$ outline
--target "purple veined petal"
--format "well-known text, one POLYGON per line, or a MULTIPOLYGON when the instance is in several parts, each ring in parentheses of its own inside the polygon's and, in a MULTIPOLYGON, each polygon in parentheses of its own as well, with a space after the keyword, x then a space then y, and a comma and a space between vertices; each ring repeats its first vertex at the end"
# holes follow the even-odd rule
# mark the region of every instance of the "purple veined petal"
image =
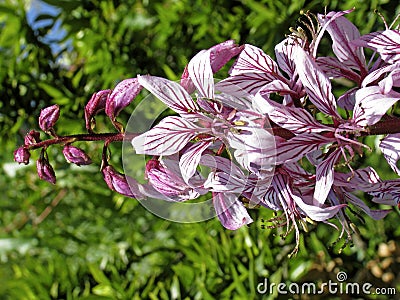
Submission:
POLYGON ((317 52, 319 44, 324 34, 331 22, 335 21, 338 18, 346 14, 351 13, 354 9, 354 8, 349 10, 336 12, 331 12, 327 14, 328 19, 322 27, 318 32, 318 36, 315 38, 314 39, 313 51, 312 55, 313 57, 317 57, 317 52))
POLYGON ((240 133, 229 131, 227 134, 227 139, 229 146, 235 149, 234 156, 237 161, 242 167, 251 172, 260 175, 266 171, 270 170, 275 164, 275 156, 270 153, 274 151, 275 141, 274 136, 269 132, 263 128, 262 128, 249 124, 249 126, 243 126, 237 127, 240 129, 240 133))
POLYGON ((281 76, 279 72, 278 67, 274 60, 261 49, 252 45, 246 44, 245 43, 244 48, 238 57, 236 61, 229 72, 231 76, 241 75, 249 73, 262 73, 269 74, 273 78, 279 77, 281 76))
POLYGON ((350 193, 343 191, 343 193, 347 200, 349 202, 356 206, 364 212, 369 216, 375 220, 379 220, 384 218, 388 213, 392 211, 392 209, 378 210, 371 210, 364 202, 354 195, 350 193))
POLYGON ((383 60, 388 63, 392 64, 398 62, 400 59, 400 30, 386 30, 384 31, 373 32, 362 36, 358 39, 352 42, 355 46, 366 47, 373 49, 378 52, 383 60))
POLYGON ((322 162, 316 167, 316 181, 313 200, 314 205, 321 206, 325 203, 327 197, 329 192, 330 191, 334 181, 334 165, 341 155, 341 150, 337 149, 332 153, 322 162))
POLYGON ((169 116, 160 121, 160 123, 148 131, 132 139, 132 144, 137 154, 144 154, 160 156, 171 155, 178 152, 185 147, 188 142, 198 134, 208 129, 201 128, 189 121, 183 118, 175 116, 169 116))
MULTIPOLYGON (((392 89, 394 87, 399 87, 400 85, 400 72, 399 67, 388 74, 389 75, 378 83, 383 93, 385 94, 389 93, 392 89)), ((400 67, 400 65, 397 66, 400 67)))
POLYGON ((190 61, 188 65, 188 72, 191 79, 193 83, 196 87, 201 97, 204 97, 208 99, 214 99, 214 82, 210 59, 210 50, 203 50, 194 56, 190 61))
POLYGON ((297 92, 293 90, 294 89, 287 84, 287 83, 280 80, 273 80, 272 82, 268 83, 259 90, 259 92, 262 96, 267 95, 269 96, 270 94, 274 93, 278 94, 282 96, 287 95, 291 95, 297 98, 301 98, 298 96, 300 96, 297 92))
POLYGON ((218 156, 214 156, 207 154, 201 158, 201 164, 205 166, 209 167, 213 170, 209 174, 207 179, 204 183, 204 187, 216 192, 229 192, 233 193, 240 194, 244 191, 248 178, 238 166, 230 160, 226 158, 218 156))
POLYGON ((305 109, 293 107, 288 107, 273 101, 265 98, 261 96, 261 91, 253 98, 253 106, 259 111, 267 114, 271 121, 280 126, 291 131, 295 134, 329 131, 334 131, 334 128, 331 128, 320 123, 309 113, 305 109))
POLYGON ((213 193, 213 202, 216 213, 222 225, 226 228, 232 230, 236 230, 245 225, 249 224, 253 222, 246 209, 241 202, 237 200, 237 196, 233 194, 229 193, 213 193))
POLYGON ((322 207, 311 205, 304 202, 299 196, 295 195, 287 183, 286 176, 279 174, 275 174, 274 178, 271 186, 274 188, 278 198, 280 199, 281 203, 287 203, 290 208, 294 202, 301 210, 304 214, 310 218, 315 221, 324 221, 331 218, 338 213, 340 209, 347 205, 338 205, 334 206, 322 207))
POLYGON ((228 40, 226 41, 218 44, 214 46, 209 49, 210 53, 210 58, 212 70, 213 73, 215 73, 221 69, 225 64, 235 56, 239 54, 243 49, 243 46, 236 45, 234 40, 228 40))
POLYGON ((178 165, 178 161, 167 159, 160 161, 156 159, 152 159, 146 163, 146 177, 148 178, 149 182, 153 188, 164 196, 162 199, 170 201, 183 201, 196 198, 200 196, 198 192, 190 186, 184 182, 178 165))
POLYGON ((287 38, 275 46, 275 52, 276 60, 280 68, 291 78, 293 77, 296 71, 296 69, 294 61, 295 57, 294 52, 294 43, 292 39, 293 38, 287 38))
POLYGON ((331 91, 331 84, 329 80, 314 61, 311 58, 300 46, 297 46, 296 51, 296 68, 300 79, 306 91, 309 96, 311 102, 322 112, 329 115, 341 119, 337 112, 336 105, 336 100, 334 96, 331 91))
POLYGON ((397 175, 400 175, 400 170, 397 165, 397 163, 400 159, 400 134, 398 133, 396 134, 390 134, 385 137, 381 142, 379 146, 385 158, 389 164, 390 166, 397 175))
POLYGON ((356 101, 353 114, 353 119, 357 125, 361 126, 365 126, 372 125, 378 122, 381 118, 388 110, 388 109, 400 99, 400 93, 393 91, 386 94, 383 94, 379 86, 372 86, 368 87, 362 88, 355 93, 356 101))
POLYGON ((264 73, 258 73, 254 72, 252 73, 248 73, 235 75, 222 80, 215 85, 216 90, 238 97, 247 97, 250 93, 250 95, 254 95, 263 87, 268 83, 274 80, 276 78, 270 74, 264 73))
POLYGON ((293 199, 298 207, 309 217, 313 220, 318 222, 319 221, 324 221, 329 219, 333 217, 338 213, 340 209, 346 207, 346 204, 334 205, 336 206, 321 207, 307 204, 299 197, 295 195, 293 195, 293 199))
POLYGON ((322 146, 335 141, 335 138, 326 137, 319 134, 313 133, 308 134, 301 134, 294 137, 288 140, 283 142, 277 143, 276 148, 276 162, 277 164, 297 161, 310 152, 317 150, 322 146))
POLYGON ((227 106, 236 109, 237 111, 241 111, 252 110, 252 100, 250 99, 254 98, 249 94, 248 96, 244 97, 237 97, 230 94, 225 93, 215 94, 215 100, 219 101, 221 103, 225 106, 227 106))
POLYGON ((400 179, 389 180, 383 181, 376 183, 363 187, 363 190, 374 197, 372 200, 374 202, 389 205, 398 205, 400 202, 400 179))
POLYGON ((380 80, 385 74, 393 71, 400 68, 400 64, 398 63, 394 64, 393 64, 382 67, 375 70, 369 73, 363 80, 361 87, 366 87, 372 85, 376 85, 376 82, 380 80))
POLYGON ((350 66, 349 66, 344 62, 339 61, 336 57, 317 57, 316 61, 321 70, 324 72, 327 77, 332 78, 342 78, 340 77, 346 78, 357 83, 362 81, 361 80, 361 76, 350 68, 350 66))
POLYGON ((108 89, 106 90, 102 90, 97 92, 93 94, 91 98, 88 102, 85 107, 85 119, 86 129, 90 131, 93 129, 94 125, 94 119, 93 121, 94 116, 98 114, 100 111, 105 110, 106 106, 106 102, 108 97, 112 90, 108 89))
MULTIPOLYGON (((331 37, 333 42, 332 49, 339 61, 347 65, 348 67, 353 68, 362 72, 366 72, 366 66, 364 53, 362 48, 358 48, 350 42, 357 39, 361 36, 356 26, 343 16, 337 17, 327 25, 326 29, 331 37)), ((326 24, 332 16, 334 16, 335 12, 331 12, 326 15, 318 14, 318 18, 322 25, 326 24)))
MULTIPOLYGON (((113 90, 108 96, 106 102, 105 111, 111 120, 115 120, 115 119, 123 109, 127 107, 136 97, 142 89, 142 87, 139 83, 137 78, 130 78, 124 80, 117 84, 113 90)), ((106 90, 102 92, 107 93, 106 90)))
POLYGON ((222 172, 211 172, 208 177, 204 183, 204 188, 209 189, 214 192, 225 192, 234 193, 239 195, 244 191, 246 183, 246 177, 241 177, 231 176, 233 175, 228 173, 222 172))
POLYGON ((335 172, 334 177, 334 181, 336 186, 344 187, 349 190, 364 190, 364 188, 369 187, 374 184, 382 182, 379 176, 375 170, 371 167, 367 167, 360 169, 354 170, 353 172, 347 173, 343 173, 335 172))
POLYGON ((230 160, 226 158, 219 156, 215 156, 208 154, 206 154, 201 157, 200 164, 215 170, 221 171, 225 173, 230 174, 235 177, 239 178, 241 177, 245 177, 243 171, 230 160))
POLYGON ((180 158, 179 163, 180 170, 182 174, 183 180, 188 184, 190 179, 194 175, 203 153, 213 142, 211 141, 200 141, 189 146, 180 158))
POLYGON ((264 178, 261 178, 255 174, 249 174, 246 178, 246 184, 244 190, 240 194, 245 197, 249 200, 248 204, 249 208, 253 208, 258 205, 266 206, 264 202, 265 202, 265 195, 268 190, 273 179, 274 174, 272 171, 269 176, 265 176, 264 178))
POLYGON ((358 89, 359 88, 353 88, 347 91, 337 99, 337 102, 338 106, 349 111, 351 111, 354 109, 355 101, 355 94, 358 89))
POLYGON ((275 211, 278 211, 283 209, 282 204, 281 204, 279 195, 277 191, 274 187, 269 187, 259 204, 263 205, 263 206, 275 211))
POLYGON ((199 111, 197 104, 193 100, 186 90, 180 85, 172 81, 159 77, 147 75, 138 75, 138 82, 151 93, 158 98, 168 106, 175 111, 183 115, 199 111))

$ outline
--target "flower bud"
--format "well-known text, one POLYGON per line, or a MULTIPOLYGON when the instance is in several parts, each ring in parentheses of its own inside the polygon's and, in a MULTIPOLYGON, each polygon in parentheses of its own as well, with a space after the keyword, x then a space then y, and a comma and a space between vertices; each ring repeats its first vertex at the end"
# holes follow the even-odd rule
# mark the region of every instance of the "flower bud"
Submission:
POLYGON ((118 172, 111 166, 107 165, 102 171, 104 179, 110 189, 128 197, 139 199, 144 198, 143 194, 139 191, 139 183, 131 177, 125 175, 118 172))
POLYGON ((30 154, 29 150, 25 149, 22 145, 22 147, 20 147, 14 151, 14 160, 19 163, 24 163, 26 166, 29 162, 30 154))
POLYGON ((46 108, 42 109, 39 117, 39 126, 43 131, 48 132, 55 124, 58 119, 60 114, 60 110, 58 105, 53 105, 46 108))
POLYGON ((40 133, 38 131, 32 130, 30 132, 26 134, 24 141, 24 144, 27 146, 35 144, 41 141, 40 138, 40 133))
POLYGON ((191 94, 195 91, 196 87, 195 86, 190 78, 188 68, 188 66, 186 66, 181 76, 181 78, 180 83, 183 88, 190 94, 191 94))
POLYGON ((112 121, 116 120, 115 119, 122 110, 131 103, 133 99, 137 96, 142 89, 142 86, 138 82, 138 78, 130 78, 122 81, 116 86, 112 92, 108 97, 106 103, 105 111, 112 121))
POLYGON ((37 169, 38 175, 40 179, 45 180, 53 184, 57 183, 56 182, 56 178, 55 173, 52 167, 46 158, 42 157, 37 160, 37 169))
POLYGON ((146 163, 145 176, 149 181, 150 185, 157 191, 168 198, 171 201, 181 201, 189 199, 195 199, 200 195, 199 192, 191 187, 186 183, 184 181, 180 172, 178 161, 166 159, 160 162, 157 158, 153 158, 146 163))
POLYGON ((82 165, 87 165, 92 163, 92 162, 89 156, 81 149, 77 147, 70 145, 66 145, 63 149, 63 153, 66 159, 66 160, 79 166, 82 165))
POLYGON ((237 46, 233 40, 229 40, 224 42, 223 42, 214 46, 209 49, 210 51, 210 60, 213 73, 215 73, 221 69, 227 62, 235 56, 237 55, 243 50, 244 46, 237 46))
POLYGON ((93 94, 91 98, 85 107, 85 119, 86 127, 88 131, 92 131, 93 128, 95 124, 94 117, 96 115, 101 111, 105 109, 106 105, 106 101, 108 96, 111 92, 112 91, 108 89, 106 90, 102 90, 97 92, 93 94))

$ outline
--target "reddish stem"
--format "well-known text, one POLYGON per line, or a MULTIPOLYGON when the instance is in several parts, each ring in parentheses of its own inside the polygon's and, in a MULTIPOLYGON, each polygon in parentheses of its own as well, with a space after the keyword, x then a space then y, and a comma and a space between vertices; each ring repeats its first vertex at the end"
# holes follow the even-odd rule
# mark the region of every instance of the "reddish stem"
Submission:
POLYGON ((31 150, 50 146, 56 144, 63 144, 72 143, 78 141, 104 141, 108 144, 114 142, 120 142, 127 138, 131 139, 137 136, 139 134, 131 133, 93 133, 89 134, 80 134, 63 136, 59 136, 30 145, 25 146, 25 148, 31 150))
POLYGON ((364 135, 372 135, 389 134, 400 133, 400 118, 398 117, 388 116, 384 116, 379 122, 369 127, 369 132, 364 135))

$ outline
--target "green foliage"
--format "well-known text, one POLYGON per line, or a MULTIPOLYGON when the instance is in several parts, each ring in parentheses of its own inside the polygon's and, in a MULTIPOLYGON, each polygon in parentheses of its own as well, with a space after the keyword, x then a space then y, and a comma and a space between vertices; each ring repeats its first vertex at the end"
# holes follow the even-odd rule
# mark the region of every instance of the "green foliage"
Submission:
MULTIPOLYGON (((35 21, 47 21, 46 25, 36 29, 26 20, 30 2, 19 0, 6 0, 0 3, 0 66, 1 98, 0 105, 1 165, 4 175, 0 177, 0 190, 3 194, 0 203, 0 299, 260 299, 256 286, 266 278, 271 282, 328 282, 339 270, 346 271, 349 279, 370 282, 376 287, 399 286, 398 267, 399 243, 398 213, 392 212, 384 221, 362 220, 355 216, 352 220, 360 229, 360 236, 354 238, 354 247, 349 247, 339 254, 343 241, 334 244, 340 233, 328 225, 315 227, 310 225, 302 240, 299 255, 290 259, 286 258, 295 245, 292 233, 284 241, 281 236, 286 228, 261 229, 273 215, 267 210, 251 210, 255 223, 236 232, 226 231, 217 220, 194 224, 177 224, 160 219, 146 211, 137 201, 125 198, 108 190, 99 172, 101 145, 95 143, 86 147, 97 166, 74 168, 64 162, 60 148, 53 149, 49 154, 55 165, 58 183, 54 187, 37 179, 35 166, 18 167, 12 160, 12 151, 19 144, 28 128, 36 128, 40 108, 57 102, 62 108, 62 118, 57 125, 65 132, 77 133, 82 131, 83 106, 95 90, 114 87, 119 80, 146 73, 178 79, 188 60, 198 51, 228 39, 234 39, 239 43, 253 43, 273 56, 273 48, 296 23, 301 9, 323 12, 325 5, 330 10, 357 8, 349 17, 364 33, 384 26, 373 11, 378 7, 389 23, 400 10, 394 1, 286 1, 225 0, 213 1, 188 0, 176 1, 49 0, 43 1, 59 9, 55 14, 39 14, 35 21), (61 22, 65 35, 55 42, 58 46, 57 51, 52 50, 47 38, 57 22, 61 22), (371 268, 372 263, 380 268, 371 268)), ((381 165, 376 155, 370 155, 363 164, 381 165)), ((116 144, 112 160, 119 163, 121 148, 116 144)), ((97 120, 99 128, 105 131, 110 129, 100 116, 97 120)), ((389 170, 387 164, 379 169, 383 178, 389 170)), ((132 109, 128 109, 120 118, 126 121, 132 109)), ((264 298, 277 298, 277 293, 264 298)))

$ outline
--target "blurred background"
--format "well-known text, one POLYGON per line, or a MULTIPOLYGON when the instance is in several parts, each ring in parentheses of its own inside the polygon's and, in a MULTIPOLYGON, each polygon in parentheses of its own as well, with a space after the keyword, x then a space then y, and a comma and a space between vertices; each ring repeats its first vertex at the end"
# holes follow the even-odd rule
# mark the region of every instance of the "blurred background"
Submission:
MULTIPOLYGON (((191 57, 200 50, 229 39, 256 45, 273 57, 274 45, 283 39, 291 27, 297 27, 301 9, 323 14, 325 7, 329 10, 357 9, 347 17, 364 33, 384 28, 383 22, 373 11, 378 8, 389 24, 400 11, 397 1, 382 0, 360 1, 335 1, 243 0, 239 1, 169 0, 160 1, 110 0, 2 0, 0 4, 0 171, 0 299, 274 299, 318 299, 317 296, 279 296, 275 293, 262 295, 257 292, 257 285, 267 278, 269 283, 336 282, 336 274, 340 271, 346 272, 349 282, 369 282, 375 287, 400 287, 399 209, 395 209, 382 221, 356 218, 352 220, 360 232, 346 248, 344 239, 336 242, 340 233, 329 225, 309 226, 309 231, 302 233, 300 250, 296 257, 287 258, 295 244, 293 233, 282 240, 283 229, 265 229, 262 223, 273 215, 265 209, 249 211, 256 222, 235 232, 224 229, 217 219, 195 224, 179 224, 163 220, 147 211, 136 201, 111 192, 105 184, 99 171, 102 144, 79 145, 89 152, 94 162, 92 166, 77 168, 66 163, 59 147, 50 148, 49 155, 56 171, 58 183, 54 186, 37 179, 35 162, 39 154, 33 151, 31 164, 22 167, 13 162, 13 150, 23 143, 23 137, 30 128, 38 129, 37 118, 41 108, 56 103, 60 105, 62 115, 56 126, 61 133, 84 133, 83 107, 93 93, 101 89, 112 88, 121 80, 147 73, 177 80, 191 57)), ((115 165, 121 165, 121 146, 114 145, 112 159, 115 165)), ((97 123, 101 131, 112 130, 105 118, 97 117, 97 123)), ((380 165, 379 156, 373 153, 362 163, 380 165)), ((389 177, 390 170, 384 162, 379 170, 381 177, 389 177)), ((133 107, 122 114, 119 121, 127 121, 133 107)), ((358 295, 341 295, 342 299, 355 299, 358 295)), ((388 299, 384 297, 371 295, 370 299, 388 299)))

